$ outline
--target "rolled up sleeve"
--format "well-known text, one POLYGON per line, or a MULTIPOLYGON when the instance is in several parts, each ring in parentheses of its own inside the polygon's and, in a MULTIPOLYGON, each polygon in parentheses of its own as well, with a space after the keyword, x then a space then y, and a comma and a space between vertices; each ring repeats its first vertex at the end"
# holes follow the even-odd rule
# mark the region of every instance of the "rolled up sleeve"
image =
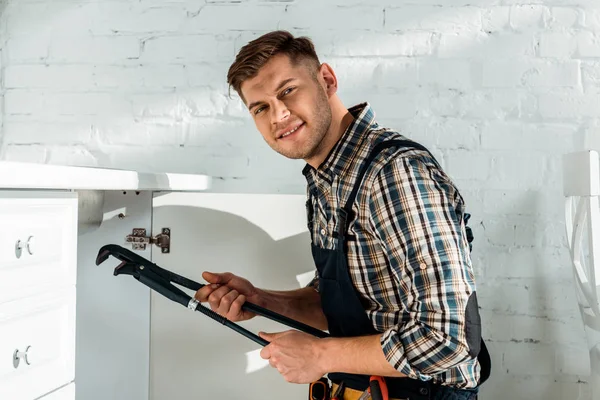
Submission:
POLYGON ((463 203, 459 193, 448 177, 427 157, 414 156, 397 158, 388 163, 377 176, 370 191, 369 203, 373 232, 380 240, 400 289, 396 296, 406 317, 381 335, 381 345, 387 360, 399 371, 411 377, 425 379, 448 370, 466 361, 472 360, 478 354, 480 341, 480 323, 476 300, 474 279, 463 217, 463 203))

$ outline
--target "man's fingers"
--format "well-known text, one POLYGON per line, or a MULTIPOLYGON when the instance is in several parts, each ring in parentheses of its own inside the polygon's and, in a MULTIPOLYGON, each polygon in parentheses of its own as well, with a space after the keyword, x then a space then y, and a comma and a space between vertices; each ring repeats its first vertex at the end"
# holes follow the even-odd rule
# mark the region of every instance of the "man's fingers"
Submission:
POLYGON ((204 302, 208 301, 208 298, 211 293, 216 289, 211 286, 213 285, 206 285, 200 289, 196 292, 194 296, 196 300, 200 302, 204 302))
POLYGON ((286 333, 287 332, 269 333, 263 332, 259 332, 259 336, 264 339, 270 342, 280 337, 286 333))
POLYGON ((260 353, 261 358, 266 359, 270 359, 271 355, 270 351, 270 347, 268 346, 264 346, 260 353))
POLYGON ((218 313, 225 316, 230 319, 230 308, 233 303, 239 295, 239 294, 240 293, 235 290, 231 290, 230 292, 224 295, 221 299, 218 313))
POLYGON ((225 286, 218 287, 220 288, 214 290, 208 297, 208 301, 213 311, 217 312, 220 308, 221 300, 223 296, 224 296, 232 290, 229 287, 225 286))
POLYGON ((246 301, 246 297, 243 295, 239 295, 233 302, 231 305, 229 313, 230 317, 227 318, 232 319, 237 319, 241 317, 243 313, 242 311, 242 307, 243 305, 246 301))
POLYGON ((212 284, 218 284, 222 285, 226 284, 233 278, 232 274, 227 272, 225 273, 216 273, 205 271, 202 274, 203 279, 212 284))

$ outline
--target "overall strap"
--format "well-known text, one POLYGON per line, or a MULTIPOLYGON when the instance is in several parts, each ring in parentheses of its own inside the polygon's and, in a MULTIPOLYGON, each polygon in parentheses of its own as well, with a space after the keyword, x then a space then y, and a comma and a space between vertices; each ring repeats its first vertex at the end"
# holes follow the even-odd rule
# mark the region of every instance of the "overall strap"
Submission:
POLYGON ((431 156, 435 160, 427 148, 420 144, 410 140, 394 139, 396 140, 387 140, 377 144, 373 149, 364 163, 360 171, 355 184, 348 198, 344 207, 340 210, 338 230, 339 237, 342 238, 346 235, 348 227, 348 221, 352 220, 353 216, 352 206, 354 202, 365 175, 374 159, 378 156, 381 151, 391 147, 399 147, 403 146, 408 148, 409 150, 414 148, 428 152, 431 156))

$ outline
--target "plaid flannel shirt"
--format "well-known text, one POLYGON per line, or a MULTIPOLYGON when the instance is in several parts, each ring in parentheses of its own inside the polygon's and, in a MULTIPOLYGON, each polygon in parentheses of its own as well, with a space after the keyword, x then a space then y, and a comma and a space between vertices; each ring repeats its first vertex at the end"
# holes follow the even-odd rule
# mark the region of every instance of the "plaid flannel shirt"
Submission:
MULTIPOLYGON (((476 289, 464 219, 464 202, 458 190, 429 153, 417 149, 389 148, 380 153, 365 176, 354 205, 355 219, 349 222, 347 259, 350 275, 375 329, 381 333, 381 346, 388 361, 399 371, 411 377, 462 388, 476 387, 481 368, 476 358, 470 356, 466 336, 466 307, 469 297, 476 289)), ((380 127, 369 104, 364 102, 349 109, 355 118, 342 137, 318 169, 306 165, 303 172, 308 184, 307 216, 312 242, 320 247, 334 250, 337 246, 337 210, 343 206, 356 182, 360 170, 374 146, 384 140, 407 139, 398 132, 380 127)), ((318 276, 310 283, 318 290, 318 276)))

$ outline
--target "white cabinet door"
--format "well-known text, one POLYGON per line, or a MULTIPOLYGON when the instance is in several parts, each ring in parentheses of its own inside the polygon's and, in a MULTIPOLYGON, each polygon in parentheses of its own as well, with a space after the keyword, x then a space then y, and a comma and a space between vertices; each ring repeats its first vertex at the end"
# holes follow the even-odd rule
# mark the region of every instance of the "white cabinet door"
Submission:
MULTIPOLYGON (((201 271, 225 272, 229 271, 243 276, 259 287, 282 290, 299 288, 315 273, 310 251, 310 242, 306 226, 305 195, 257 195, 173 193, 154 197, 153 226, 156 234, 165 226, 171 229, 171 252, 164 254, 154 245, 152 252, 153 263, 204 284, 201 271)), ((303 400, 307 398, 307 385, 288 384, 279 374, 259 357, 261 346, 201 314, 190 310, 152 291, 151 302, 151 323, 150 396, 152 400, 175 399, 277 399, 303 400)), ((240 324, 256 334, 260 331, 275 332, 290 329, 260 317, 240 324)))
POLYGON ((75 286, 71 288, 14 301, 0 304, 0 399, 21 400, 30 400, 41 396, 74 380, 75 340, 75 286))
POLYGON ((72 383, 51 393, 39 399, 41 400, 75 400, 75 383, 72 383))
POLYGON ((77 233, 77 193, 59 192, 40 192, 0 191, 0 303, 7 301, 25 297, 62 286, 76 285, 77 233))

